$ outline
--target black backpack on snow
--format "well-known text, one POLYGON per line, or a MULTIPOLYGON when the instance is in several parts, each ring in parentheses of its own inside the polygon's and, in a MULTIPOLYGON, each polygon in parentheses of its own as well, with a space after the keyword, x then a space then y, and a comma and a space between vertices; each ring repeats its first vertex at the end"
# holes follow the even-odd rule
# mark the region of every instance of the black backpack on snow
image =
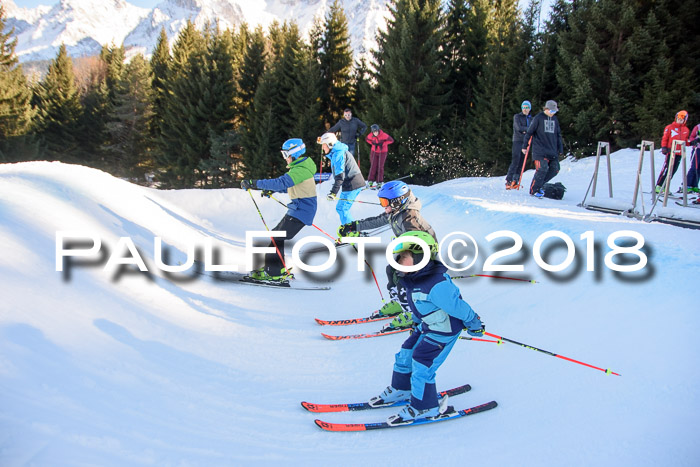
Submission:
POLYGON ((558 182, 553 184, 549 183, 544 184, 543 188, 544 192, 544 197, 559 200, 563 198, 566 188, 562 183, 558 182))

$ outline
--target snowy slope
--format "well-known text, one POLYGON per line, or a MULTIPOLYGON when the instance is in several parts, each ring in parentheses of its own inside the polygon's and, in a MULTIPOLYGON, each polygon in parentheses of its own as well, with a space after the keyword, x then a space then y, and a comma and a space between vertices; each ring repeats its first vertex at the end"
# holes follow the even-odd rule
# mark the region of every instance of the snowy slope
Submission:
MULTIPOLYGON (((140 52, 150 57, 162 28, 167 32, 171 45, 189 19, 200 29, 207 24, 218 24, 221 29, 231 29, 246 21, 252 29, 259 24, 266 28, 274 21, 296 21, 303 35, 310 30, 315 17, 324 17, 333 1, 327 0, 275 0, 259 1, 237 0, 163 0, 150 10, 133 6, 125 0, 61 0, 52 7, 38 7, 34 9, 19 8, 11 0, 7 0, 8 27, 14 26, 18 42, 16 53, 21 61, 53 59, 61 43, 65 43, 71 56, 91 55, 98 53, 102 45, 124 43, 128 57, 140 52)), ((387 0, 341 0, 347 18, 351 45, 356 54, 364 54, 376 46, 375 35, 378 27, 383 27, 388 13, 387 0)))
MULTIPOLYGON (((523 275, 538 280, 538 284, 481 278, 458 280, 463 295, 482 317, 489 331, 623 374, 617 377, 513 345, 461 341, 437 374, 439 388, 471 383, 474 390, 451 401, 458 408, 497 399, 499 408, 464 420, 382 432, 337 434, 320 431, 299 401, 343 402, 366 399, 388 385, 393 357, 404 338, 403 334, 359 341, 330 342, 319 337, 321 331, 342 334, 378 329, 373 324, 333 329, 318 327, 312 318, 346 318, 365 314, 382 304, 372 278, 355 270, 355 252, 341 250, 344 266, 337 265, 331 291, 276 290, 214 281, 200 276, 167 279, 154 268, 154 237, 161 237, 173 257, 171 263, 185 262, 188 245, 210 239, 223 251, 227 264, 239 263, 246 231, 264 229, 248 194, 239 189, 159 191, 138 187, 85 167, 45 162, 0 165, 0 284, 0 465, 309 465, 437 465, 490 464, 531 466, 698 465, 700 454, 695 432, 700 406, 698 363, 700 344, 695 334, 700 325, 693 288, 700 270, 696 231, 580 209, 594 161, 564 162, 558 179, 569 188, 563 201, 537 200, 522 192, 505 192, 502 178, 458 179, 430 187, 411 187, 424 204, 423 213, 442 239, 455 230, 469 232, 482 250, 477 266, 466 273, 480 273, 485 258, 497 249, 484 238, 493 231, 510 230, 524 238, 523 252, 500 261, 525 263, 523 275), (109 248, 106 258, 126 256, 116 251, 118 237, 130 237, 153 274, 105 270, 104 263, 72 267, 69 279, 55 270, 57 230, 92 232, 109 248), (643 235, 650 262, 640 274, 615 274, 603 265, 607 236, 623 229, 643 235), (533 261, 534 239, 551 229, 566 233, 577 246, 575 264, 562 272, 546 273, 533 261), (593 230, 600 251, 595 273, 586 271, 586 248, 579 235, 593 230)), ((637 151, 629 150, 613 154, 614 185, 623 199, 632 191, 637 151)), ((330 421, 382 420, 393 412, 389 409, 366 413, 338 413, 321 417, 330 421)), ((338 222, 333 205, 321 198, 316 225, 332 233, 338 222)), ((285 208, 254 195, 269 226, 281 217, 285 208)), ((359 218, 378 213, 376 205, 356 204, 352 212, 359 218)), ((385 260, 378 254, 368 258, 376 271, 384 271, 385 260)), ((563 251, 556 249, 546 258, 552 264, 562 261, 563 251)), ((374 192, 362 192, 359 200, 376 201, 374 192)), ((320 234, 307 227, 301 236, 320 234)))

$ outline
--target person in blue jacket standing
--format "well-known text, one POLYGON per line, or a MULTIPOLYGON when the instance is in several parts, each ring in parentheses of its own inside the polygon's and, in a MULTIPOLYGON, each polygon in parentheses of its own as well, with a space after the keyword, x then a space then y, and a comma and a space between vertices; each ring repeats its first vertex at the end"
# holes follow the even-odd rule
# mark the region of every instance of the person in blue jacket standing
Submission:
POLYGON ((514 115, 513 120, 512 151, 512 160, 506 176, 506 190, 518 189, 520 175, 521 173, 525 155, 521 150, 524 136, 526 133, 532 118, 530 115, 531 107, 530 101, 526 100, 521 103, 521 112, 514 115))
POLYGON ((530 188, 530 194, 541 199, 544 195, 543 185, 558 174, 560 168, 559 155, 563 153, 563 144, 560 125, 555 115, 558 111, 557 102, 548 99, 542 112, 534 117, 523 138, 522 149, 524 155, 527 151, 528 140, 533 137, 530 145, 536 170, 530 188))
POLYGON ((307 156, 302 157, 306 151, 303 141, 298 138, 292 138, 283 143, 281 152, 289 170, 286 174, 274 179, 246 180, 241 181, 241 188, 248 190, 256 188, 263 190, 263 194, 270 194, 274 192, 287 192, 291 200, 286 214, 273 230, 280 231, 286 231, 286 237, 275 237, 269 246, 276 248, 276 252, 266 254, 263 267, 252 272, 249 277, 256 281, 282 283, 287 282, 291 276, 283 263, 285 240, 290 240, 306 225, 312 225, 317 209, 316 187, 314 177, 316 166, 312 159, 307 156))
POLYGON ((330 159, 334 182, 332 187, 326 198, 331 201, 338 200, 336 210, 339 215, 341 225, 354 221, 349 212, 352 205, 362 189, 365 187, 365 181, 355 160, 353 155, 348 151, 348 146, 341 142, 337 141, 335 134, 330 132, 324 134, 318 138, 317 143, 322 145, 322 149, 326 157, 330 159))
POLYGON ((408 424, 422 418, 431 418, 455 410, 447 405, 447 396, 439 400, 435 382, 436 371, 443 364, 465 327, 471 336, 483 336, 485 328, 479 317, 467 302, 462 299, 460 291, 447 274, 447 268, 436 258, 438 249, 437 241, 429 234, 421 231, 410 231, 397 238, 405 240, 394 249, 398 264, 405 266, 412 266, 421 263, 424 254, 430 254, 430 260, 419 270, 407 273, 396 270, 397 279, 407 292, 408 303, 413 313, 414 331, 405 341, 396 355, 391 384, 379 395, 369 400, 371 405, 380 406, 403 400, 411 400, 399 413, 391 416, 387 421, 390 425, 408 424), (416 237, 428 245, 429 252, 425 253, 420 244, 412 237, 416 237))

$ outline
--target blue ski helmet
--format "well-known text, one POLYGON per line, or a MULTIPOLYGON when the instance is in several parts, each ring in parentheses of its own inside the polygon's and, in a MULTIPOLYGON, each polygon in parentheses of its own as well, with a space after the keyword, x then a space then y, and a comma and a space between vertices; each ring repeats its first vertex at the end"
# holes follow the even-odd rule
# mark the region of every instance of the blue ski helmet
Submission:
POLYGON ((378 192, 380 203, 383 207, 391 206, 393 210, 399 209, 404 204, 405 204, 411 192, 407 184, 401 181, 391 181, 382 185, 378 192))
POLYGON ((300 138, 292 138, 284 142, 282 146, 282 153, 283 157, 292 157, 292 159, 296 159, 305 153, 305 146, 303 142, 300 138))
POLYGON ((530 101, 526 100, 521 103, 521 109, 531 109, 532 106, 531 105, 530 101))

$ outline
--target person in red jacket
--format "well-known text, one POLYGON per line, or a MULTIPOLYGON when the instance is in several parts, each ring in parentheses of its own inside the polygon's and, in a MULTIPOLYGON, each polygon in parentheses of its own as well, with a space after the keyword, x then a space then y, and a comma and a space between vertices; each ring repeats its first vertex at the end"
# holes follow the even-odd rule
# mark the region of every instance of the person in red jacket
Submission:
MULTIPOLYGON (((656 192, 660 193, 664 188, 669 171, 669 167, 671 154, 671 150, 674 140, 682 141, 687 147, 689 144, 689 130, 686 125, 688 117, 688 111, 682 110, 676 114, 674 122, 665 127, 661 142, 661 151, 665 157, 665 161, 660 174, 657 180, 656 192)), ((674 160, 673 167, 670 168, 670 179, 676 172, 681 161, 680 153, 680 149, 677 149, 674 160)))
POLYGON ((371 131, 366 138, 366 142, 371 145, 370 160, 370 169, 368 177, 368 187, 374 189, 380 188, 383 183, 384 171, 384 166, 388 152, 388 145, 393 143, 394 139, 389 135, 380 129, 376 123, 371 126, 371 131))

